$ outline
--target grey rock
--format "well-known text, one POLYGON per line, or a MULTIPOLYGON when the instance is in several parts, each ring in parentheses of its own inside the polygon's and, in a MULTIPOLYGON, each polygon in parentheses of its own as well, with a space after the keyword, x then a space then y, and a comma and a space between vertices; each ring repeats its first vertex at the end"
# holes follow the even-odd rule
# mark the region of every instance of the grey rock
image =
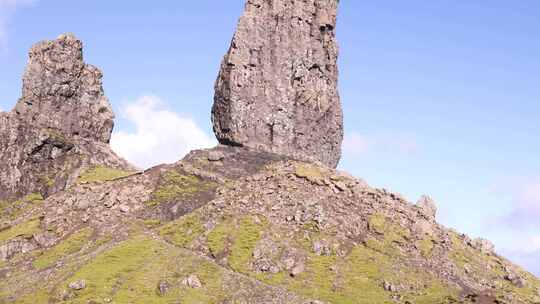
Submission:
POLYGON ((56 238, 54 234, 50 232, 43 232, 41 233, 37 233, 33 235, 33 238, 37 244, 41 247, 49 247, 55 244, 56 238))
MULTIPOLYGON (((253 268, 258 272, 273 272, 275 266, 270 259, 265 258, 263 259, 258 259, 253 262, 253 268)), ((278 271, 279 273, 279 269, 278 267, 278 271)))
POLYGON ((318 240, 313 243, 313 250, 316 255, 323 256, 329 256, 332 254, 332 250, 329 245, 327 241, 323 240, 318 240))
POLYGON ((202 284, 198 277, 195 275, 190 275, 182 281, 182 284, 188 287, 196 289, 202 287, 202 284))
POLYGON ((81 201, 77 201, 76 205, 76 209, 81 210, 85 210, 89 208, 90 206, 90 202, 87 200, 79 200, 81 201))
POLYGON ((86 281, 84 280, 80 280, 76 281, 69 283, 68 287, 75 290, 81 290, 85 288, 86 286, 86 281))
POLYGON ((434 221, 436 217, 437 209, 436 203, 434 201, 431 197, 425 195, 420 197, 420 198, 416 204, 422 214, 423 215, 428 219, 434 221))
POLYGON ((478 238, 472 241, 472 247, 479 250, 483 253, 486 254, 490 254, 494 252, 495 248, 494 244, 490 241, 482 238, 478 238))
POLYGON ((215 133, 220 143, 227 145, 245 146, 306 161, 319 162, 335 168, 340 160, 343 135, 343 116, 337 87, 338 73, 337 60, 338 52, 335 31, 338 1, 328 0, 287 1, 283 0, 248 0, 229 49, 223 60, 216 83, 212 119, 215 133))
POLYGON ((157 294, 160 296, 165 296, 169 291, 171 286, 170 286, 169 282, 165 281, 166 280, 162 280, 158 282, 157 290, 157 294))
POLYGON ((68 137, 76 136, 101 142, 108 143, 112 133, 114 115, 108 100, 104 95, 102 85, 102 74, 100 70, 93 66, 85 64, 83 60, 82 42, 71 34, 62 34, 56 40, 39 42, 32 47, 29 53, 29 59, 23 78, 22 97, 16 105, 15 111, 19 117, 26 121, 31 121, 34 127, 50 128, 68 137))
POLYGON ((303 263, 297 263, 291 270, 290 275, 294 277, 298 276, 299 275, 305 271, 305 267, 303 263))
POLYGON ((131 209, 130 208, 128 205, 121 205, 119 208, 120 211, 124 213, 129 213, 131 209))
POLYGON ((116 201, 117 200, 113 199, 110 198, 106 200, 105 199, 104 206, 108 208, 112 208, 115 205, 116 201))
POLYGON ((219 161, 223 160, 225 156, 223 152, 215 150, 211 150, 208 154, 208 160, 211 161, 219 161))
POLYGON ((504 277, 505 280, 509 281, 517 287, 519 288, 523 288, 526 284, 526 280, 523 278, 512 269, 507 267, 505 269, 506 274, 504 277))
POLYGON ((59 36, 56 40, 39 42, 31 48, 23 79, 22 95, 12 111, 0 113, 0 200, 10 200, 19 198, 27 194, 37 192, 47 196, 63 190, 74 183, 82 170, 89 167, 100 165, 121 169, 133 169, 130 165, 111 150, 108 143, 112 132, 114 115, 102 88, 102 74, 96 67, 83 63, 82 42, 70 34, 59 36))
POLYGON ((20 253, 26 253, 36 249, 37 246, 28 240, 24 239, 14 239, 0 246, 0 261, 5 261, 20 253))
POLYGON ((383 283, 383 287, 386 291, 391 292, 397 292, 398 290, 398 288, 394 285, 391 283, 387 281, 384 281, 383 283))

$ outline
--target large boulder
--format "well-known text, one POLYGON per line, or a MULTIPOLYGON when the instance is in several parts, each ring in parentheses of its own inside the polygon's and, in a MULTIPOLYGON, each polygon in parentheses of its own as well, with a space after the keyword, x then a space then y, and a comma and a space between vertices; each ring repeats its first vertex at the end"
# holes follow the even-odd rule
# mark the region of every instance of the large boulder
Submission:
POLYGON ((229 49, 223 60, 215 86, 215 95, 212 116, 215 135, 222 144, 244 146, 275 153, 306 161, 319 162, 335 168, 340 160, 343 135, 343 116, 337 87, 338 73, 337 61, 338 51, 335 33, 338 0, 315 0, 299 1, 277 0, 248 0, 229 49))
POLYGON ((130 165, 111 150, 108 143, 112 132, 114 115, 111 107, 103 92, 101 71, 95 67, 83 63, 82 42, 71 34, 65 34, 52 41, 42 41, 33 46, 29 53, 29 58, 23 79, 22 96, 11 112, 0 113, 0 200, 15 199, 30 193, 39 193, 45 196, 64 189, 75 181, 82 170, 94 166, 101 166, 119 169, 133 169, 130 165))

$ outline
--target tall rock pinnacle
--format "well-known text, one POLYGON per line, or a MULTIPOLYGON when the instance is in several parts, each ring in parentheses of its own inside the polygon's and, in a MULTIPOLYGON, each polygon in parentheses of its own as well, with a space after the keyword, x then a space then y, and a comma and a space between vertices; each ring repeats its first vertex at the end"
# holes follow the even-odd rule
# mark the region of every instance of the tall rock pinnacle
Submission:
POLYGON ((288 156, 307 161, 318 161, 335 168, 340 160, 343 135, 343 116, 337 87, 338 71, 337 64, 338 48, 335 35, 338 0, 308 0, 300 1, 278 0, 247 0, 244 13, 239 22, 228 53, 224 57, 216 83, 212 119, 216 136, 222 144, 245 146, 288 156))
POLYGON ((107 99, 104 95, 101 82, 102 74, 100 70, 83 62, 82 42, 69 33, 61 36, 56 40, 40 42, 33 46, 29 53, 29 58, 23 79, 22 96, 15 108, 15 112, 24 120, 36 126, 54 129, 67 136, 77 135, 102 142, 109 142, 113 126, 114 115, 107 99))
POLYGON ((12 112, 0 112, 0 200, 14 199, 30 193, 39 193, 47 195, 64 189, 75 181, 83 169, 95 166, 104 166, 119 169, 132 169, 130 165, 114 153, 108 145, 112 133, 114 115, 102 87, 102 74, 96 67, 83 63, 82 42, 70 34, 65 34, 52 41, 43 41, 36 44, 30 49, 28 62, 23 79, 22 95, 12 112))

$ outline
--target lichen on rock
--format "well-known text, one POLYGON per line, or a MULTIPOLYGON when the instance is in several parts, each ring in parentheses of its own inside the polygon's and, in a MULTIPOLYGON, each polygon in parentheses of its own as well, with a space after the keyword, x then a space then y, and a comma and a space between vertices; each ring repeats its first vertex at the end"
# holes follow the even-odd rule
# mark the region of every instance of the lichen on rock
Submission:
POLYGON ((336 167, 341 155, 341 144, 343 137, 343 117, 337 85, 338 75, 337 61, 338 51, 335 32, 338 1, 330 0, 287 1, 283 0, 248 0, 243 15, 240 19, 228 53, 224 57, 215 86, 215 95, 212 116, 215 134, 222 144, 244 146, 308 161, 318 161, 330 167, 336 167))
POLYGON ((487 304, 540 303, 540 280, 497 254, 489 241, 467 237, 437 223, 435 202, 424 196, 414 205, 398 194, 368 186, 366 182, 331 168, 339 159, 342 135, 341 112, 336 86, 337 77, 335 31, 337 0, 249 0, 217 82, 213 117, 216 134, 223 144, 212 149, 193 151, 177 163, 135 172, 111 151, 108 143, 112 126, 112 113, 101 88, 101 72, 82 61, 82 43, 72 35, 64 35, 53 41, 40 42, 32 48, 24 80, 22 98, 12 112, 0 114, 0 303, 267 303, 316 304, 345 303, 487 304))
POLYGON ((45 197, 64 189, 75 182, 80 171, 93 166, 101 165, 117 169, 134 169, 127 162, 116 155, 109 147, 114 115, 102 87, 102 72, 97 68, 83 62, 82 42, 71 34, 64 34, 54 40, 39 42, 31 48, 23 79, 22 95, 12 111, 0 113, 0 200, 11 200, 19 198, 30 193, 39 193, 45 197))

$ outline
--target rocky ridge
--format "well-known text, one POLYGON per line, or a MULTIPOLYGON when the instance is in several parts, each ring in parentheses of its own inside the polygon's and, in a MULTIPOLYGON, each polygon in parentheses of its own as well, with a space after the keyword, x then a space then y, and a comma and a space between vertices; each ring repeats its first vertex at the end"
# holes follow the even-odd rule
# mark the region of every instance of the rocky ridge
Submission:
MULTIPOLYGON (((25 303, 38 300, 45 303, 228 303, 540 303, 540 281, 529 273, 496 254, 489 242, 471 238, 435 223, 435 203, 428 197, 421 198, 417 204, 412 204, 397 194, 371 187, 363 181, 326 167, 287 159, 282 156, 236 147, 219 146, 214 149, 195 151, 176 164, 159 166, 137 174, 113 180, 97 176, 90 181, 81 180, 67 190, 34 202, 11 219, 0 231, 0 302, 25 303)), ((3 218, 10 218, 11 213, 5 211, 3 218)))
MULTIPOLYGON (((305 157, 315 146, 297 141, 298 147, 287 150, 276 141, 252 144, 222 137, 223 144, 211 149, 193 151, 176 164, 158 166, 142 171, 135 171, 108 148, 113 116, 101 88, 101 73, 82 62, 82 43, 71 35, 63 35, 56 40, 37 44, 32 50, 23 85, 23 96, 12 112, 0 114, 0 303, 199 303, 400 304, 482 303, 487 304, 540 304, 540 280, 497 254, 489 241, 470 237, 436 223, 437 204, 429 197, 423 196, 414 204, 395 193, 371 187, 364 181, 333 169, 339 158, 333 147, 305 157)), ((257 38, 251 35, 243 36, 242 31, 262 27, 261 21, 274 18, 288 28, 289 17, 318 31, 312 37, 330 37, 328 46, 333 46, 336 1, 313 1, 249 0, 236 37, 245 37, 247 45, 257 38)), ((237 81, 222 74, 229 84, 217 87, 217 104, 227 85, 250 85, 251 81, 237 81)), ((273 99, 265 99, 270 113, 281 112, 273 99)), ((331 84, 324 91, 329 99, 336 98, 331 84)), ((276 84, 263 72, 267 89, 276 84)), ((278 83, 290 76, 274 71, 278 83)), ((340 117, 338 106, 325 112, 340 117)), ((325 141, 316 130, 310 136, 325 141)), ((270 47, 279 54, 283 45, 270 47)), ((270 37, 283 34, 282 30, 276 30, 270 37)), ((306 83, 306 90, 318 88, 306 83)))

